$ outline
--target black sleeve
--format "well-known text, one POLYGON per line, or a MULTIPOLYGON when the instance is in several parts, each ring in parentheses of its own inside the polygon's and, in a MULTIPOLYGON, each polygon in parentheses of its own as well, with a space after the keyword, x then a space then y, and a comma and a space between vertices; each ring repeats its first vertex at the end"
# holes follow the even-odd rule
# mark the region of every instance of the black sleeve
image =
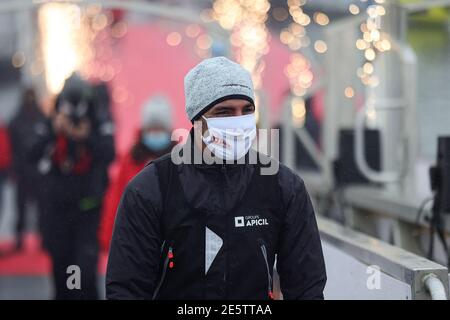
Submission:
POLYGON ((90 136, 88 143, 91 149, 96 163, 103 166, 107 166, 114 160, 115 156, 115 150, 114 139, 113 135, 107 134, 99 134, 94 136, 90 136))
POLYGON ((92 106, 94 114, 93 114, 95 130, 93 132, 89 137, 87 142, 91 149, 96 163, 104 166, 108 166, 115 158, 115 149, 114 140, 115 126, 110 113, 97 105, 93 104, 92 106))
POLYGON ((153 166, 148 166, 128 185, 122 197, 117 214, 111 244, 106 277, 106 299, 151 299, 156 285, 158 273, 162 240, 160 224, 160 197, 157 177, 153 166))
POLYGON ((286 213, 284 224, 280 236, 277 259, 277 270, 280 276, 280 282, 283 298, 287 300, 308 299, 323 299, 323 292, 326 281, 326 272, 320 238, 313 207, 303 181, 293 172, 285 168, 284 173, 280 177, 280 182, 282 189, 286 213))

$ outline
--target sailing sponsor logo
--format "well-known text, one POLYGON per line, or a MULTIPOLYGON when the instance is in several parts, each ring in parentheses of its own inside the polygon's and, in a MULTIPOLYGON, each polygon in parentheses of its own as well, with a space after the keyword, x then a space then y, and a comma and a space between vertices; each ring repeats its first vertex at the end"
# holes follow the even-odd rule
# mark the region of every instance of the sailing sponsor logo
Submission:
POLYGON ((269 225, 267 218, 262 218, 258 215, 254 215, 250 216, 239 216, 235 217, 235 227, 247 227, 264 226, 269 225))

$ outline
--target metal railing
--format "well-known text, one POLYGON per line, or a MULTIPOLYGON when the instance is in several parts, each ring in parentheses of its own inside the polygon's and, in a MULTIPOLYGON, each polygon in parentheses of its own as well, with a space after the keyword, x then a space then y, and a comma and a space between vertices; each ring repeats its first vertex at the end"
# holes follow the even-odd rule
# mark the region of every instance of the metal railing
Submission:
MULTIPOLYGON (((341 252, 347 254, 361 263, 367 266, 378 266, 380 272, 387 276, 386 281, 398 282, 409 287, 411 291, 409 297, 414 300, 431 299, 441 299, 448 296, 449 288, 448 268, 395 246, 393 246, 374 238, 340 225, 328 219, 318 217, 318 224, 323 244, 331 245, 336 248, 341 252)), ((339 261, 327 261, 327 253, 325 250, 325 257, 327 264, 327 270, 332 268, 344 271, 347 266, 339 265, 339 261)), ((356 286, 350 282, 345 285, 340 286, 343 296, 350 294, 344 290, 352 290, 356 286)), ((355 273, 354 281, 366 283, 366 279, 363 274, 355 273)), ((383 284, 379 290, 387 290, 391 287, 387 284, 383 284)), ((334 279, 329 276, 328 282, 337 281, 341 279, 334 279)), ((360 299, 365 299, 364 293, 359 294, 360 299)), ((381 291, 382 294, 387 294, 388 292, 381 291)))

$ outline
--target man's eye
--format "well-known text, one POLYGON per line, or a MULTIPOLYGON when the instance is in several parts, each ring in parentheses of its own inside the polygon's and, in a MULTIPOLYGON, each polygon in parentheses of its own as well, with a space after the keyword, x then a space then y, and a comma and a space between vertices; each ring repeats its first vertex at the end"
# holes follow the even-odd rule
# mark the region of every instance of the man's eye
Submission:
POLYGON ((214 114, 217 116, 225 116, 230 114, 230 113, 226 111, 221 111, 223 112, 218 112, 214 114))

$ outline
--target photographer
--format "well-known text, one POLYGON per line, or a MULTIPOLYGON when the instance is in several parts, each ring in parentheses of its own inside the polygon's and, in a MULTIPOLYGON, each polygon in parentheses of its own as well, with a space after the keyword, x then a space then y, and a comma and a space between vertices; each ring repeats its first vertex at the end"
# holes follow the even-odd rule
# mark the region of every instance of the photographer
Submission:
POLYGON ((54 111, 48 120, 35 126, 35 134, 37 138, 30 151, 30 157, 38 166, 40 173, 45 175, 45 214, 43 220, 43 235, 45 246, 49 251, 53 264, 53 274, 56 299, 97 299, 96 278, 98 255, 97 233, 101 203, 106 183, 104 169, 114 158, 114 144, 112 130, 104 128, 111 128, 112 124, 108 113, 100 112, 92 88, 76 76, 72 76, 66 82, 62 91, 56 100, 54 111), (80 287, 70 290, 67 285, 69 266, 77 266, 81 272, 80 287))

